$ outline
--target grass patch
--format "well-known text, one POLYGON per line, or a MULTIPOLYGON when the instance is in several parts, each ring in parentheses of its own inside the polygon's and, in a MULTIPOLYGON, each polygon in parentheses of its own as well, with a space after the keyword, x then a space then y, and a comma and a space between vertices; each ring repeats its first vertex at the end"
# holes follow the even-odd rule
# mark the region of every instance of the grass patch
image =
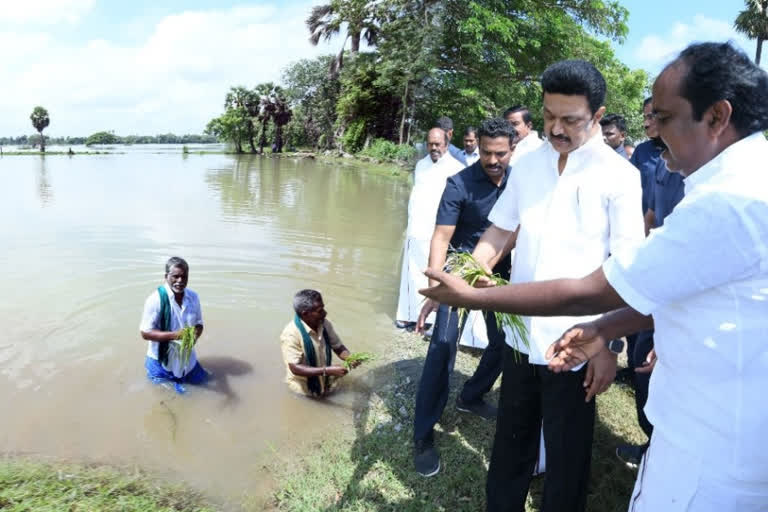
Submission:
MULTIPOLYGON (((355 431, 345 436, 329 435, 325 440, 307 445, 299 459, 275 461, 280 486, 273 497, 273 504, 279 510, 300 512, 307 511, 476 511, 485 509, 485 481, 496 424, 458 413, 453 405, 457 391, 478 365, 479 353, 459 350, 451 383, 452 392, 442 418, 436 429, 436 445, 441 454, 442 466, 439 475, 425 479, 414 472, 412 464, 412 428, 415 394, 428 344, 415 335, 403 333, 394 336, 385 356, 365 376, 372 391, 355 406, 355 431)), ((605 394, 599 396, 590 487, 587 509, 596 512, 625 512, 636 475, 615 459, 614 450, 619 442, 642 442, 645 438, 637 424, 632 391, 625 387, 613 385, 605 394)), ((538 476, 533 481, 526 506, 526 512, 538 512, 543 478, 538 476)), ((498 401, 498 383, 487 399, 498 401)))
POLYGON ((131 473, 120 471, 114 468, 45 462, 21 458, 3 457, 0 461, 0 511, 5 512, 47 511, 154 512, 173 512, 177 511, 202 512, 214 511, 198 494, 185 487, 160 484, 140 472, 131 473))

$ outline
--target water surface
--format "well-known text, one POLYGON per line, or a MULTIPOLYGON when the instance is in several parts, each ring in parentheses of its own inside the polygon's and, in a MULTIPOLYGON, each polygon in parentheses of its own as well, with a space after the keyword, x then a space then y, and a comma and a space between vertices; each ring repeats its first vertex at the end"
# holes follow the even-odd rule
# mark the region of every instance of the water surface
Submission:
POLYGON ((299 440, 321 438, 352 422, 354 397, 365 389, 364 378, 353 374, 331 405, 293 396, 284 387, 278 335, 292 317, 291 298, 296 290, 307 287, 321 289, 331 318, 348 348, 382 353, 392 333, 391 318, 396 302, 399 254, 405 224, 408 187, 402 180, 306 160, 224 155, 182 155, 175 151, 141 151, 107 155, 3 157, 0 161, 0 316, 4 334, 0 341, 0 451, 35 453, 67 458, 135 465, 186 480, 210 494, 234 500, 263 491, 269 485, 262 466, 277 452, 289 453, 299 440), (175 254, 190 262, 189 287, 200 294, 206 330, 197 347, 200 360, 216 376, 210 386, 181 396, 147 382, 142 364, 147 343, 139 338, 138 327, 145 298, 162 282, 165 260, 175 254))

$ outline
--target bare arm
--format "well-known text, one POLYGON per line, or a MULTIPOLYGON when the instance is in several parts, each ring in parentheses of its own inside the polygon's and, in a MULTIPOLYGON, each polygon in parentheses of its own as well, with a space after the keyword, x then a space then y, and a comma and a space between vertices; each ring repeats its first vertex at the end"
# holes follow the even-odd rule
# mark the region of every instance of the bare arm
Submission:
MULTIPOLYGON (((164 331, 157 329, 151 329, 147 331, 140 331, 143 340, 158 342, 168 342, 177 340, 181 338, 181 330, 177 331, 164 331)), ((198 323, 195 327, 195 339, 198 339, 202 335, 203 329, 203 325, 198 323)))
POLYGON ((492 224, 483 234, 478 242, 473 253, 473 257, 490 272, 495 266, 501 258, 507 256, 515 244, 519 228, 513 232, 507 231, 492 224))
MULTIPOLYGON (((456 229, 456 225, 436 225, 433 234, 430 245, 430 250, 428 262, 428 267, 432 269, 441 270, 445 264, 447 252, 452 237, 456 229)), ((430 281, 430 287, 438 283, 430 281)))
POLYGON ((654 210, 650 209, 644 214, 645 231, 646 237, 648 236, 655 223, 655 214, 654 210))
POLYGON ((601 267, 586 277, 579 279, 562 279, 516 284, 487 288, 472 288, 459 277, 428 269, 426 273, 430 279, 439 281, 439 285, 419 291, 424 295, 441 303, 473 309, 489 310, 531 316, 582 316, 603 313, 628 306, 610 285, 606 279, 601 267))

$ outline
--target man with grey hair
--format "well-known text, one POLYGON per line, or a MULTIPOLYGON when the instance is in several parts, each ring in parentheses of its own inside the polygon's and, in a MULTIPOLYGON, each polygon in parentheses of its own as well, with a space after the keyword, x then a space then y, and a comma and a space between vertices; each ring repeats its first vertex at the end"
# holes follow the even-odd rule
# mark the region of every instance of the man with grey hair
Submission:
POLYGON ((145 364, 148 377, 155 383, 172 383, 178 393, 185 393, 183 383, 202 384, 207 380, 208 374, 197 361, 196 353, 193 348, 185 361, 181 356, 180 341, 184 327, 195 327, 195 341, 203 334, 203 323, 200 302, 197 294, 187 287, 189 271, 188 263, 181 257, 171 257, 167 262, 165 268, 164 283, 146 299, 140 326, 141 337, 148 342, 145 364))
POLYGON ((447 133, 441 128, 433 128, 428 132, 427 143, 428 154, 417 163, 413 175, 413 184, 408 205, 408 219, 402 264, 400 292, 395 320, 396 327, 412 330, 416 325, 424 298, 417 291, 427 285, 427 281, 422 272, 428 266, 428 256, 438 208, 447 179, 463 169, 464 165, 448 154, 447 148, 449 140, 447 133))
POLYGON ((296 293, 293 302, 295 314, 293 320, 287 324, 281 335, 281 341, 283 357, 286 367, 286 382, 292 391, 309 396, 322 397, 331 392, 339 379, 348 373, 347 369, 340 365, 332 365, 332 349, 341 360, 346 360, 350 353, 340 340, 327 316, 321 294, 315 290, 305 289, 296 293))

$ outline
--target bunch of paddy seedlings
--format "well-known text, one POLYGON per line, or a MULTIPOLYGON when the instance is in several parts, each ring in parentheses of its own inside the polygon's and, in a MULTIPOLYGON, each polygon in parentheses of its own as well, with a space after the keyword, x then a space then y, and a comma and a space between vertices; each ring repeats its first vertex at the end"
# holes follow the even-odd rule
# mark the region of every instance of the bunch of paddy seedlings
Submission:
POLYGON ((354 353, 350 353, 347 357, 343 362, 344 367, 348 370, 351 370, 356 364, 354 363, 361 363, 369 361, 375 359, 375 355, 371 353, 367 352, 356 352, 354 353))
POLYGON ((184 368, 188 365, 191 355, 192 349, 196 342, 196 337, 195 339, 196 331, 195 326, 187 326, 182 329, 179 341, 180 347, 180 358, 184 368))
MULTIPOLYGON (((445 271, 461 278, 472 287, 482 278, 488 278, 494 285, 499 286, 507 285, 508 281, 496 274, 490 274, 478 263, 470 253, 464 252, 451 252, 446 258, 445 271)), ((501 332, 507 326, 515 337, 515 344, 520 343, 529 349, 528 333, 524 322, 520 316, 509 313, 494 312, 496 323, 501 332)), ((460 323, 467 312, 466 308, 458 308, 460 323)))

